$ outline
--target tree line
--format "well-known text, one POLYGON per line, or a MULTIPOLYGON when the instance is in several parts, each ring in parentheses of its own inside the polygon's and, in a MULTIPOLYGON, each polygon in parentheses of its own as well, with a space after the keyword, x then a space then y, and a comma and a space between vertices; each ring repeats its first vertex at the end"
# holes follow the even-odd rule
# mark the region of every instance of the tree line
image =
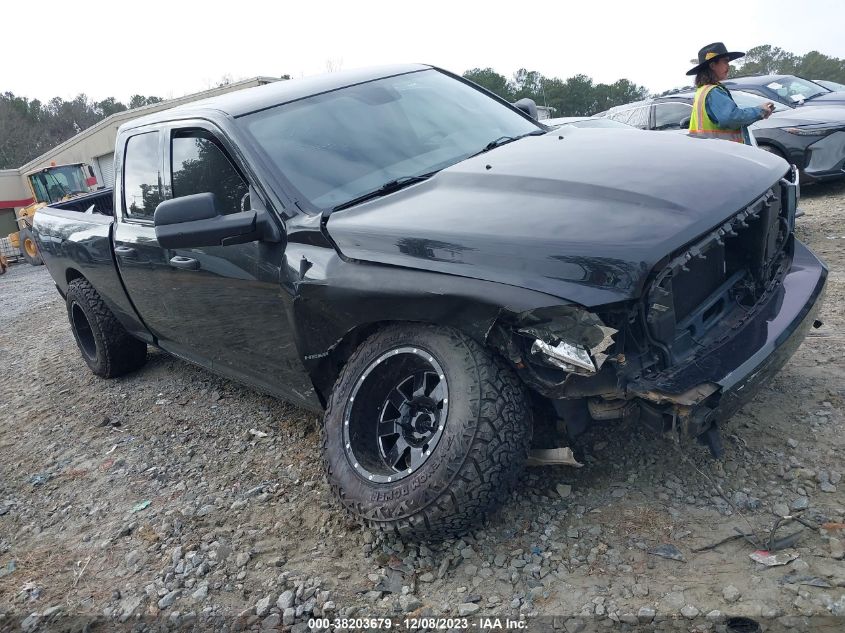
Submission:
POLYGON ((101 101, 94 101, 81 94, 69 101, 56 97, 44 103, 37 99, 30 99, 7 92, 0 95, 0 169, 17 168, 112 114, 130 109, 161 102, 161 98, 154 96, 133 95, 127 104, 110 97, 101 101))
POLYGON ((798 55, 771 45, 761 45, 748 50, 745 57, 735 62, 735 69, 732 74, 736 76, 762 74, 783 74, 796 75, 808 79, 821 79, 845 84, 845 59, 836 58, 825 55, 817 51, 811 51, 803 55, 798 55))
POLYGON ((564 80, 557 78, 549 78, 536 71, 520 69, 509 79, 490 68, 476 68, 464 72, 463 77, 480 85, 506 100, 512 102, 525 98, 531 98, 538 105, 554 108, 552 116, 590 116, 614 106, 644 99, 649 94, 647 88, 635 84, 627 79, 620 79, 611 84, 597 83, 582 73, 564 80))
MULTIPOLYGON (((473 68, 462 75, 510 102, 528 97, 538 104, 555 108, 553 116, 591 116, 614 106, 622 105, 649 97, 649 90, 626 79, 620 79, 611 84, 597 83, 584 74, 578 74, 565 80, 546 77, 538 72, 520 68, 510 79, 490 68, 473 68)), ((754 47, 747 51, 746 56, 734 62, 733 76, 764 74, 787 74, 796 75, 809 79, 822 79, 845 84, 845 59, 831 57, 814 50, 801 56, 768 44, 754 47)))

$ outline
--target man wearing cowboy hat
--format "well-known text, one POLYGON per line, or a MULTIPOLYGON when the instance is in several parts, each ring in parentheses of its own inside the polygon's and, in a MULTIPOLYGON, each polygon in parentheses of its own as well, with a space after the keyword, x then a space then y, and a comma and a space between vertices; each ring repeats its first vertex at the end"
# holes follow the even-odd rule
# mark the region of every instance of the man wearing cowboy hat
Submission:
POLYGON ((747 126, 756 121, 767 118, 774 111, 774 104, 768 102, 759 107, 739 108, 733 100, 729 90, 719 83, 727 77, 730 70, 730 61, 743 57, 745 52, 729 52, 722 42, 717 42, 702 48, 698 54, 698 64, 688 71, 686 75, 695 75, 696 90, 689 128, 690 136, 709 138, 719 138, 747 144, 752 144, 747 126))

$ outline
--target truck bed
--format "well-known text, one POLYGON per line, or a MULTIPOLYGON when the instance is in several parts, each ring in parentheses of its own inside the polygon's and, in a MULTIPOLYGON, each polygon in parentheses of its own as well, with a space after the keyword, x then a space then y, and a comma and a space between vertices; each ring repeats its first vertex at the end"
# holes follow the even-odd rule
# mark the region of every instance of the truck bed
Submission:
POLYGON ((112 311, 130 333, 145 340, 150 340, 150 335, 141 322, 126 292, 117 268, 112 244, 113 212, 111 206, 114 193, 109 189, 42 208, 34 216, 33 233, 43 259, 61 295, 65 296, 70 282, 77 277, 85 277, 99 293, 112 311))
POLYGON ((113 216, 113 189, 109 188, 61 202, 50 205, 50 208, 74 211, 85 213, 113 216))

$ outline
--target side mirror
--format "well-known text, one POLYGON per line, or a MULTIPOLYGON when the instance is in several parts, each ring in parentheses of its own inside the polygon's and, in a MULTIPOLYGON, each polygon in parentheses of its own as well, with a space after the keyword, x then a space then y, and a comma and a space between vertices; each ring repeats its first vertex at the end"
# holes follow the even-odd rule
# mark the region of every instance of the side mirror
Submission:
POLYGON ((679 124, 679 129, 688 129, 690 124, 691 118, 692 117, 687 117, 683 119, 682 119, 679 124))
POLYGON ((200 193, 167 200, 157 206, 154 213, 154 224, 156 237, 161 248, 188 248, 206 246, 216 246, 246 243, 258 240, 278 241, 278 232, 265 210, 252 210, 222 215, 219 209, 216 197, 213 193, 200 193))
POLYGON ((517 108, 537 121, 537 110, 536 103, 532 99, 528 98, 523 98, 512 104, 517 108))

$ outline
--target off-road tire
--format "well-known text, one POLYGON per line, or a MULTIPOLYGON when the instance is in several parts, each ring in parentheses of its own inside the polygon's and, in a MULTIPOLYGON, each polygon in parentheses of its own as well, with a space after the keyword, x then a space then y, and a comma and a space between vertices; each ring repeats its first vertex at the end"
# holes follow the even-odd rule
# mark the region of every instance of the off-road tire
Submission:
POLYGON ((147 357, 147 344, 129 335, 90 283, 84 279, 75 279, 69 284, 66 299, 68 316, 74 336, 83 358, 93 373, 104 378, 111 378, 123 375, 139 368, 145 364, 147 357))
POLYGON ((508 493, 525 463, 531 441, 532 419, 530 403, 524 386, 505 363, 473 340, 454 329, 417 324, 389 326, 372 335, 353 353, 337 380, 325 414, 321 437, 324 465, 331 488, 344 507, 361 522, 372 529, 419 539, 435 539, 459 535, 484 518, 508 493), (356 384, 381 357, 394 350, 409 347, 424 349, 439 363, 448 386, 449 403, 441 437, 429 456, 413 474, 393 483, 375 483, 360 475, 344 445, 344 417, 356 384))
POLYGON ((27 228, 22 228, 19 233, 20 245, 20 251, 26 262, 33 266, 39 266, 43 264, 42 258, 39 252, 36 251, 34 255, 30 254, 25 247, 25 244, 29 241, 34 244, 35 244, 31 229, 27 228))

